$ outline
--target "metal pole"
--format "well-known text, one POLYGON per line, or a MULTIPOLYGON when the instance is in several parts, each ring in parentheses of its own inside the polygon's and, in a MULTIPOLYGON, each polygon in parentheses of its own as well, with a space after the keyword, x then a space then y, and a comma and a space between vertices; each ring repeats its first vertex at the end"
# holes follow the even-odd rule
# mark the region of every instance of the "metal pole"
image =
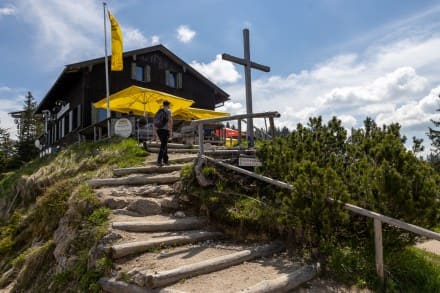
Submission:
MULTIPOLYGON (((246 63, 245 68, 245 78, 246 100, 246 109, 248 115, 252 113, 252 100, 251 77, 251 65, 250 56, 249 33, 249 29, 243 29, 244 51, 244 59, 246 63)), ((253 118, 247 118, 247 127, 248 147, 252 147, 254 145, 253 118)))
POLYGON ((111 129, 111 123, 110 119, 111 115, 110 109, 109 92, 109 81, 108 64, 107 43, 106 21, 106 10, 107 3, 103 1, 103 10, 104 28, 105 58, 105 71, 106 91, 107 111, 107 116, 108 122, 107 120, 108 133, 108 137, 111 137, 111 132, 110 127, 111 129))

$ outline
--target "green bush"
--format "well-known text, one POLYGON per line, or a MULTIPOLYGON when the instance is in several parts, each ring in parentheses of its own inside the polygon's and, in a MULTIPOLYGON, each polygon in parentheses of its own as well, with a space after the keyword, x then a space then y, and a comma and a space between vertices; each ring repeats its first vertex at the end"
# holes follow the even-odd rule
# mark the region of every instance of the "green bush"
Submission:
MULTIPOLYGON (((354 204, 405 221, 428 228, 434 227, 439 221, 440 176, 429 164, 416 158, 413 153, 404 148, 405 138, 400 135, 400 127, 397 123, 379 128, 369 117, 365 120, 363 129, 352 129, 350 137, 340 122, 335 117, 325 125, 319 117, 310 119, 307 127, 300 124, 288 136, 279 138, 273 143, 266 143, 259 149, 258 156, 263 163, 260 172, 267 176, 292 183, 293 192, 283 192, 279 194, 281 204, 278 208, 284 212, 279 215, 279 221, 299 230, 305 240, 315 246, 328 245, 329 241, 336 244, 355 235, 359 239, 370 239, 372 234, 372 225, 366 225, 366 219, 347 212, 339 206, 326 201, 327 197, 354 204)), ((410 233, 401 238, 402 231, 384 225, 384 243, 393 247, 406 245, 414 241, 414 235, 410 233)))

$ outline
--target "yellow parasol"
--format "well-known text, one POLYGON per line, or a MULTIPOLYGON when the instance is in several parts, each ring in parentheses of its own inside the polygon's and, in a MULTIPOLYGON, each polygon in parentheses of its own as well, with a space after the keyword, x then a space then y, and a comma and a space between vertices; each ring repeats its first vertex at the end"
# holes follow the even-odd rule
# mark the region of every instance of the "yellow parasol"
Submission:
MULTIPOLYGON (((135 86, 131 86, 109 96, 110 106, 110 110, 120 112, 127 113, 131 112, 134 114, 147 116, 149 114, 154 115, 162 106, 164 100, 168 100, 171 104, 170 108, 172 112, 177 111, 180 109, 189 107, 195 102, 191 100, 182 98, 163 92, 135 86)), ((95 108, 107 109, 107 101, 105 97, 99 101, 93 104, 95 108)))
POLYGON ((177 110, 172 112, 173 116, 177 119, 188 120, 199 119, 203 119, 214 118, 230 116, 230 114, 228 113, 209 110, 197 108, 188 107, 186 108, 181 108, 177 110))

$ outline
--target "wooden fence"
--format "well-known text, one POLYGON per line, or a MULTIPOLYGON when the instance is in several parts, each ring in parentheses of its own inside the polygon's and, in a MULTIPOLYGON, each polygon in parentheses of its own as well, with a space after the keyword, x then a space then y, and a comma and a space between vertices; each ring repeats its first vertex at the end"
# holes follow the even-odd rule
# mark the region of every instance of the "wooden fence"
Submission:
MULTIPOLYGON (((386 216, 379 213, 362 208, 358 206, 336 200, 331 198, 327 198, 328 201, 332 203, 339 203, 346 209, 354 213, 367 217, 372 218, 374 222, 375 252, 376 272, 382 282, 384 279, 383 246, 382 241, 382 222, 392 226, 400 228, 431 239, 440 240, 440 234, 433 231, 386 216)), ((239 167, 225 163, 199 153, 199 157, 207 160, 213 163, 223 167, 251 177, 284 189, 293 190, 293 186, 288 183, 273 179, 239 167)))
POLYGON ((200 148, 199 153, 199 157, 204 155, 204 128, 203 128, 205 124, 210 124, 228 121, 232 121, 237 120, 238 122, 238 127, 239 139, 241 139, 241 120, 248 118, 269 118, 271 138, 275 138, 275 133, 274 118, 280 117, 280 114, 277 112, 262 112, 264 113, 244 114, 225 117, 195 120, 191 122, 191 126, 198 126, 199 146, 200 148))

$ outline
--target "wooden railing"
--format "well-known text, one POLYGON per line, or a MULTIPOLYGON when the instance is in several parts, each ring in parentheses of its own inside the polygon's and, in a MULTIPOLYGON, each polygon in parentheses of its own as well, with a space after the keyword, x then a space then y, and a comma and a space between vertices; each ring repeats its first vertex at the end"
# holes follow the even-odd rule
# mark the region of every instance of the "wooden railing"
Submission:
MULTIPOLYGON (((431 239, 440 240, 440 234, 430 230, 389 217, 351 204, 342 202, 331 198, 327 198, 328 202, 341 204, 346 209, 354 213, 367 217, 372 218, 374 222, 375 250, 376 273, 382 282, 384 278, 383 247, 382 242, 382 222, 414 233, 431 239)), ((259 180, 276 186, 282 188, 290 190, 294 190, 293 186, 288 183, 284 182, 243 169, 239 167, 228 164, 202 154, 201 157, 215 164, 254 178, 259 180)))
POLYGON ((197 126, 198 128, 199 145, 200 147, 199 153, 199 157, 204 155, 204 128, 203 128, 205 124, 210 124, 228 121, 238 120, 238 127, 239 137, 241 140, 241 120, 248 118, 269 118, 271 137, 274 138, 275 136, 274 118, 280 117, 280 114, 277 112, 263 112, 261 113, 247 114, 243 114, 225 117, 195 120, 191 122, 191 126, 197 126))

